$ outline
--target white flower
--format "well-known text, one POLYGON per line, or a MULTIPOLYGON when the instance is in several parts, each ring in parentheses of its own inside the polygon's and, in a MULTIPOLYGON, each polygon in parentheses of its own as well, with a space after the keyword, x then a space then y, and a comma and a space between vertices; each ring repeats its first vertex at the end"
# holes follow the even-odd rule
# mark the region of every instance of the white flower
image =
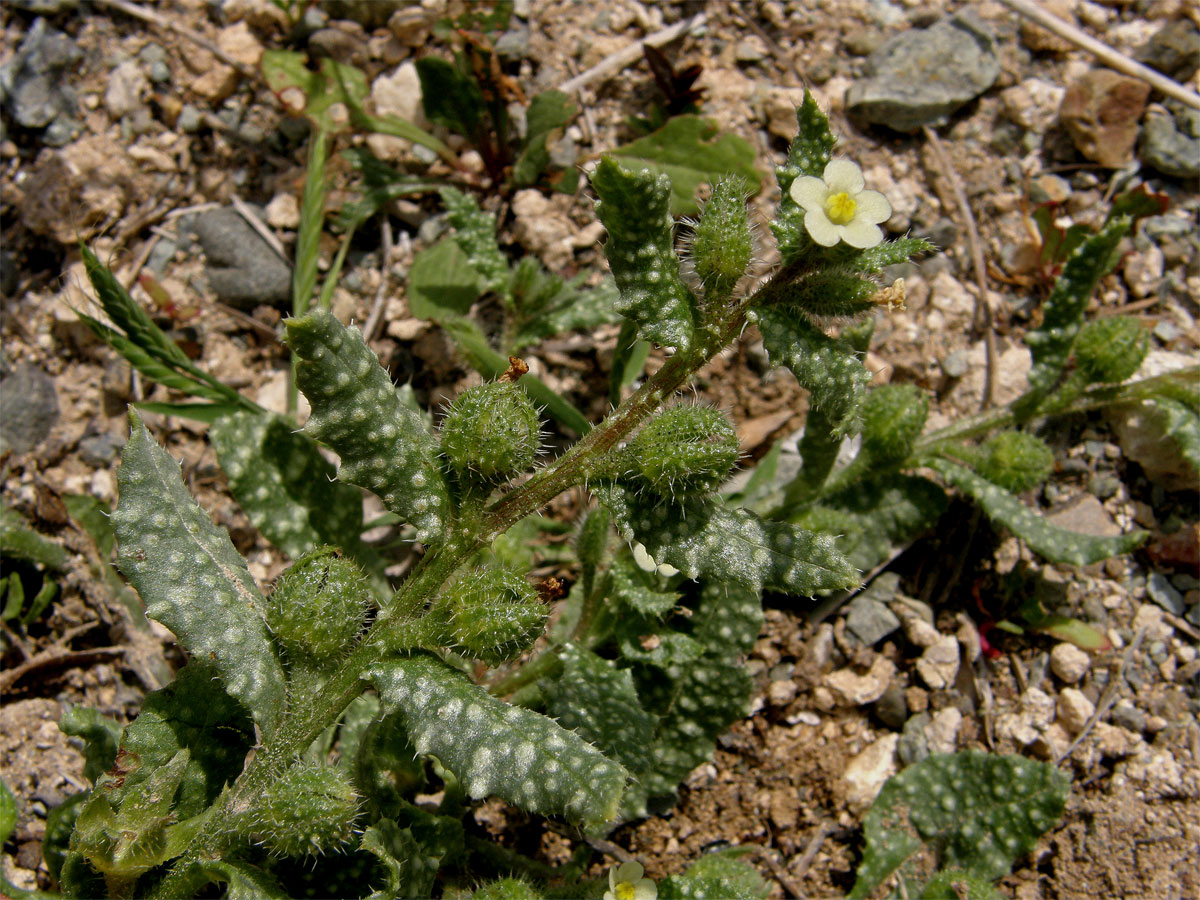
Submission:
POLYGON ((795 179, 790 188, 791 198, 805 210, 805 227, 814 241, 822 246, 831 247, 842 241, 856 248, 863 249, 875 246, 883 240, 883 234, 878 224, 890 218, 892 211, 889 203, 882 193, 865 189, 861 169, 849 160, 832 160, 826 165, 822 177, 802 176, 795 179))
POLYGON ((643 867, 635 861, 628 861, 610 870, 609 875, 610 890, 604 893, 603 900, 657 900, 657 888, 654 882, 647 878, 642 877, 644 872, 643 867))

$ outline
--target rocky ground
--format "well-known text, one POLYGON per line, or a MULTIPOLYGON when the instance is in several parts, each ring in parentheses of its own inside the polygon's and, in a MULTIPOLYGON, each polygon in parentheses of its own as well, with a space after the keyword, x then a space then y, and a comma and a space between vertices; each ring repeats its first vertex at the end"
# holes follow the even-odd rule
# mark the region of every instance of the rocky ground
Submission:
MULTIPOLYGON (((1014 539, 995 539, 965 505, 841 608, 771 597, 767 626, 749 661, 762 687, 752 715, 723 736, 716 759, 689 776, 677 807, 613 835, 657 876, 680 870, 713 844, 752 845, 776 896, 835 897, 848 891, 863 846, 859 820, 884 778, 925 754, 975 746, 1062 762, 1075 780, 1065 818, 1000 886, 1013 898, 1200 896, 1200 658, 1200 579, 1195 476, 1118 414, 1065 421, 1052 434, 1059 460, 1051 483, 1026 500, 1069 528, 1107 534, 1137 526, 1153 533, 1146 551, 1084 569, 1041 566, 1014 539), (1089 653, 1045 635, 979 635, 1004 602, 979 590, 1024 564, 1055 611, 1087 621, 1109 646, 1089 653)), ((13 0, 0 6, 0 168, 2 330, 0 440, 3 499, 69 548, 75 561, 47 615, 24 632, 6 631, 0 737, 0 771, 22 808, 3 866, 19 885, 45 878, 39 851, 47 811, 84 786, 81 756, 55 727, 67 704, 85 704, 127 721, 177 656, 167 634, 131 628, 123 605, 92 576, 87 539, 68 523, 60 496, 81 493, 112 502, 127 401, 168 396, 137 379, 75 319, 87 296, 75 239, 86 239, 151 308, 200 365, 270 408, 282 409, 287 361, 276 336, 287 299, 307 136, 255 74, 263 49, 291 45, 283 11, 266 0, 179 0, 146 6, 154 23, 100 2, 13 0), (233 207, 252 203, 284 254, 280 256, 233 207), (173 25, 203 37, 219 54, 182 35, 173 25), (151 299, 149 274, 171 303, 151 299)), ((880 318, 870 364, 879 379, 915 383, 934 393, 933 427, 978 407, 984 391, 987 334, 996 341, 995 403, 1020 394, 1030 359, 1021 339, 1046 291, 1029 213, 1048 200, 1070 221, 1098 224, 1115 192, 1142 184, 1170 200, 1166 212, 1141 221, 1117 274, 1103 281, 1093 308, 1139 315, 1152 331, 1157 370, 1196 362, 1200 111, 1100 65, 1091 54, 1024 21, 1000 2, 841 0, 837 2, 585 3, 524 1, 504 39, 510 70, 526 96, 562 83, 641 38, 700 12, 706 21, 664 51, 679 64, 702 63, 703 112, 756 147, 762 172, 782 158, 805 84, 829 112, 842 147, 895 209, 886 229, 929 236, 943 252, 904 270, 909 309, 880 318), (980 329, 974 319, 982 283, 990 312, 980 329), (977 238, 956 199, 956 183, 968 198, 977 238)), ((435 406, 472 378, 440 330, 409 315, 403 285, 412 256, 443 228, 435 199, 396 202, 384 236, 376 225, 355 244, 334 308, 344 318, 383 313, 372 343, 398 380, 411 380, 420 400, 435 406)), ((421 121, 413 58, 445 49, 430 33, 450 0, 405 4, 321 3, 307 14, 299 45, 366 70, 375 109, 421 121)), ((1104 44, 1196 89, 1200 11, 1194 0, 1056 0, 1042 4, 1104 44)), ((751 458, 802 425, 803 395, 786 373, 765 374, 761 342, 752 330, 698 380, 700 391, 732 414, 751 458)), ((589 198, 527 191, 494 202, 508 243, 565 275, 603 265, 589 198)), ((585 112, 552 149, 560 165, 580 165, 632 137, 626 117, 647 113, 655 88, 644 62, 587 83, 580 96, 585 112)), ((230 499, 201 424, 159 418, 154 431, 183 464, 190 486, 266 581, 283 565, 230 499)), ((594 390, 611 357, 616 328, 552 339, 529 356, 534 371, 596 418, 606 407, 594 390)), ((481 159, 461 146, 454 171, 394 138, 368 137, 375 153, 407 169, 479 183, 481 159)), ((569 851, 572 837, 547 830, 540 849, 552 861, 569 851)), ((488 803, 479 820, 500 833, 516 822, 488 803)), ((771 210, 779 192, 768 178, 754 205, 771 210)), ((345 198, 346 170, 335 162, 333 205, 345 198)))

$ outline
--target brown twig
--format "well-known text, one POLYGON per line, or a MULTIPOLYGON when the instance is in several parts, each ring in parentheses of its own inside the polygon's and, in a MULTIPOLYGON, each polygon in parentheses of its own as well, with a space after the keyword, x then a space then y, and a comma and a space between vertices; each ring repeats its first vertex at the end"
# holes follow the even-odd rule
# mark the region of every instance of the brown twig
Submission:
POLYGON ((997 351, 995 335, 992 325, 992 312, 988 298, 986 268, 977 227, 963 184, 945 152, 939 137, 929 126, 923 126, 922 131, 938 161, 939 167, 949 183, 966 228, 978 293, 976 299, 974 329, 984 337, 986 358, 985 375, 980 410, 995 406, 995 374, 997 366, 997 351))
POLYGON ((389 282, 390 262, 394 247, 392 227, 388 216, 383 215, 381 227, 382 247, 381 251, 382 263, 380 271, 380 282, 375 294, 372 307, 363 328, 364 338, 368 343, 374 340, 382 323, 383 314, 386 304, 389 282))
POLYGON ((233 68, 245 77, 253 79, 258 78, 258 71, 237 61, 214 43, 193 30, 172 21, 158 13, 144 8, 126 0, 100 0, 105 4, 121 11, 130 16, 173 32, 207 50, 223 63, 233 68))
POLYGON ((802 879, 818 853, 825 840, 835 829, 835 825, 830 822, 822 822, 818 827, 816 831, 810 839, 799 861, 796 865, 796 870, 791 877, 797 881, 802 879))
POLYGON ((49 647, 33 655, 17 666, 0 674, 0 692, 6 691, 21 678, 28 673, 44 668, 67 665, 75 665, 105 658, 110 656, 123 654, 125 650, 120 647, 111 647, 80 651, 69 651, 64 649, 74 638, 102 624, 97 620, 69 629, 49 647))
POLYGON ((243 219, 268 245, 284 263, 288 268, 292 268, 292 262, 282 244, 276 236, 251 207, 235 194, 231 199, 231 204, 235 210, 243 219))
POLYGON ((1121 684, 1130 661, 1137 653, 1147 633, 1147 628, 1143 627, 1138 632, 1123 654, 1118 665, 1109 669, 1110 676, 1107 684, 1094 711, 1076 737, 1055 763, 1060 767, 1072 754, 1115 703, 1120 692, 1121 684))
POLYGON ((1146 82, 1165 95, 1175 98, 1196 109, 1200 109, 1200 96, 1171 79, 1125 55, 1092 37, 1077 27, 1058 18, 1037 4, 1028 0, 999 0, 1007 7, 1074 45, 1089 52, 1102 62, 1116 70, 1146 82))
POLYGON ((794 900, 803 900, 805 895, 797 883, 791 877, 781 863, 776 859, 774 854, 766 847, 756 846, 753 850, 751 855, 755 858, 761 860, 770 870, 773 877, 780 885, 786 894, 794 900))
POLYGON ((593 81, 606 77, 625 68, 643 57, 643 46, 647 44, 656 47, 669 43, 684 34, 698 28, 706 22, 706 14, 702 12, 637 41, 610 55, 600 62, 574 77, 562 83, 558 89, 570 95, 593 81))
POLYGON ((623 863, 636 861, 636 857, 628 851, 613 842, 598 838, 586 838, 587 842, 592 848, 605 855, 616 859, 623 863))

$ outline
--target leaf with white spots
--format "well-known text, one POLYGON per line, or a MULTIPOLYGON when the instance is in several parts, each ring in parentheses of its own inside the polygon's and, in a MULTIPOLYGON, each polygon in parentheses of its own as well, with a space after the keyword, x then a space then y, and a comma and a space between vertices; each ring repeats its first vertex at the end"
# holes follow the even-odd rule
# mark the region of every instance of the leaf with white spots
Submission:
POLYGON ((267 738, 273 733, 285 706, 284 675, 264 619, 265 601, 225 530, 218 528, 188 494, 175 461, 153 440, 135 413, 131 413, 133 428, 118 475, 120 499, 112 518, 120 549, 118 564, 145 602, 147 616, 169 628, 189 654, 213 666, 230 694, 243 703, 267 738))
POLYGON ((947 482, 972 497, 992 520, 1006 527, 1038 553, 1051 562, 1082 566, 1089 565, 1111 557, 1131 552, 1143 543, 1149 535, 1142 530, 1109 537, 1105 537, 1070 531, 1053 524, 1026 507, 1016 497, 967 468, 943 458, 932 458, 923 461, 947 482))
POLYGON ((362 503, 360 491, 349 485, 334 481, 335 467, 322 456, 315 442, 282 418, 271 414, 240 411, 218 419, 208 431, 219 462, 228 478, 231 491, 256 528, 274 545, 294 559, 325 543, 346 549, 358 542, 362 524, 362 503))
POLYGON ((782 196, 776 218, 771 224, 784 264, 790 264, 798 258, 803 250, 813 245, 804 226, 805 210, 790 196, 790 188, 795 179, 802 176, 821 176, 826 165, 830 160, 837 141, 830 129, 828 119, 807 89, 802 104, 797 109, 797 135, 790 144, 787 163, 775 169, 782 196))
POLYGON ((297 358, 297 382, 314 410, 304 430, 336 451, 341 458, 338 479, 368 489, 380 497, 387 508, 415 526, 419 540, 429 543, 442 539, 451 516, 448 490, 437 459, 438 445, 421 418, 399 399, 390 378, 356 328, 348 328, 323 309, 286 322, 287 340, 297 358))
POLYGON ((707 579, 701 586, 699 607, 692 617, 692 636, 712 653, 734 657, 750 652, 763 626, 764 617, 760 593, 738 584, 707 579))
POLYGON ((930 756, 893 777, 884 785, 864 821, 867 845, 850 900, 865 898, 901 865, 913 874, 944 868, 959 868, 990 881, 1007 874, 1016 859, 1034 848, 1039 836, 1053 826, 1061 816, 1070 788, 1070 777, 1049 764, 1014 756, 1003 756, 973 751, 930 756))
POLYGON ((701 576, 739 584, 756 592, 768 588, 808 597, 820 591, 848 588, 858 584, 858 573, 841 554, 832 536, 810 532, 788 523, 766 521, 744 509, 732 509, 710 499, 686 497, 674 505, 635 494, 619 484, 595 485, 596 496, 611 511, 614 521, 625 540, 641 542, 655 561, 672 565, 689 578, 698 580, 701 576))
POLYGON ((424 654, 385 662, 365 670, 362 677, 376 685, 385 711, 401 714, 418 753, 435 756, 458 777, 474 799, 496 795, 530 812, 561 816, 592 829, 613 821, 628 772, 579 736, 534 711, 506 704, 435 658, 424 654))
POLYGON ((596 214, 609 233, 604 249, 620 294, 615 303, 616 310, 638 326, 639 336, 645 340, 685 353, 691 350, 699 320, 698 301, 680 277, 679 261, 674 248, 674 220, 670 212, 670 179, 646 169, 632 171, 610 158, 603 158, 592 178, 592 185, 597 194, 596 214))

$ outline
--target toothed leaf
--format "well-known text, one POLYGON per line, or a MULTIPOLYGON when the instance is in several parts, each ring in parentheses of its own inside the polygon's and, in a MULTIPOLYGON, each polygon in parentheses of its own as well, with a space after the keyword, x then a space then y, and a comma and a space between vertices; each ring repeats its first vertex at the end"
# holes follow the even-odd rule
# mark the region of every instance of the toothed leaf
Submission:
POLYGON ((447 217, 454 229, 453 238, 465 255, 468 264, 479 276, 480 293, 491 292, 506 296, 508 292, 509 278, 509 264, 497 241, 495 216, 481 210, 475 198, 452 187, 443 187, 440 193, 447 210, 447 217))
POLYGON ((811 242, 804 224, 805 210, 790 197, 790 188, 796 178, 807 175, 821 177, 837 142, 830 129, 827 117, 817 104, 811 93, 806 90, 802 104, 796 111, 798 130, 796 138, 791 142, 786 165, 775 168, 782 195, 777 215, 770 225, 775 234, 783 262, 786 266, 795 261, 811 242))
POLYGON ((441 541, 451 513, 446 484, 437 462, 438 446, 422 420, 399 399, 390 378, 357 329, 345 327, 326 310, 318 310, 298 319, 287 320, 287 341, 298 358, 297 381, 314 410, 304 430, 336 451, 341 458, 338 479, 370 490, 381 498, 387 508, 415 526, 419 540, 429 543, 441 541))
POLYGON ((134 431, 125 448, 118 478, 120 501, 112 517, 119 545, 118 565, 145 601, 147 616, 168 627, 191 656, 211 662, 229 693, 242 702, 268 738, 273 733, 286 704, 283 673, 264 619, 265 601, 224 529, 217 528, 186 491, 177 463, 153 440, 135 413, 130 413, 134 431))
POLYGON ((605 251, 620 294, 615 304, 617 311, 636 324, 642 339, 686 353, 692 348, 698 321, 697 300, 680 278, 679 262, 674 249, 674 221, 669 210, 670 180, 666 175, 654 175, 650 170, 630 171, 611 158, 601 160, 592 178, 592 185, 598 195, 595 212, 609 233, 605 251))
POLYGON ((376 665, 362 674, 377 687, 385 710, 400 713, 419 753, 434 755, 457 776, 474 799, 494 794, 532 813, 559 814, 588 828, 601 826, 613 820, 628 773, 581 738, 534 711, 504 704, 435 658, 420 655, 376 665))
POLYGON ((205 872, 212 880, 226 885, 225 900, 287 900, 289 894, 268 872, 241 861, 208 860, 200 864, 205 872))
POLYGON ((743 509, 730 509, 716 501, 688 497, 676 506, 638 496, 617 484, 596 486, 595 493, 613 515, 616 525, 626 540, 641 542, 657 563, 668 563, 693 580, 702 576, 739 584, 756 591, 769 588, 809 597, 819 591, 847 588, 858 584, 858 573, 840 553, 831 536, 812 533, 789 524, 766 521, 743 509))

